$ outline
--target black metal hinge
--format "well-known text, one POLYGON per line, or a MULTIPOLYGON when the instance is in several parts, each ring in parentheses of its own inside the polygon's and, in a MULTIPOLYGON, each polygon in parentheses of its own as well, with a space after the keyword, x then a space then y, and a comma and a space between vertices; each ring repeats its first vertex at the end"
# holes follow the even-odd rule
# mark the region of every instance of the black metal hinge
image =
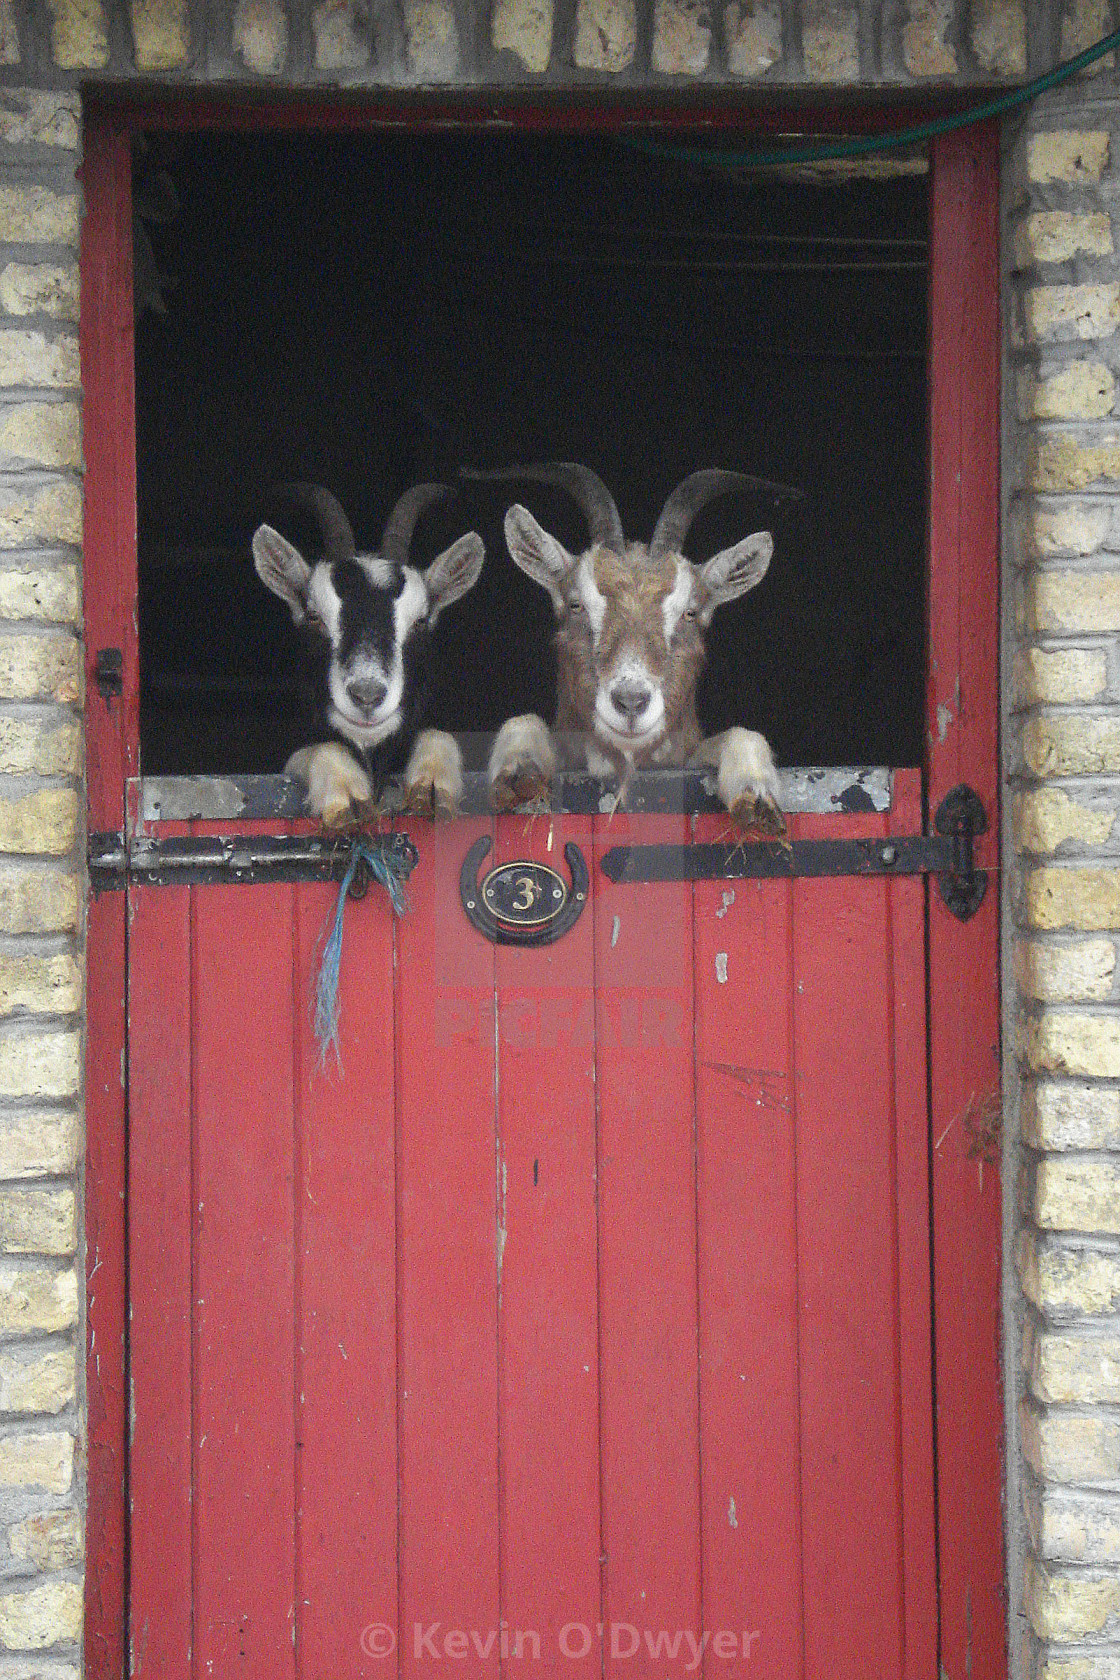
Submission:
MULTIPOLYGON (((972 841, 988 827, 981 800, 970 788, 953 788, 937 809, 934 834, 877 838, 617 846, 607 851, 600 862, 604 874, 615 883, 935 874, 944 904, 962 921, 973 915, 984 899, 988 873, 975 867, 972 841)), ((179 885, 226 882, 243 884, 343 879, 350 861, 351 843, 347 837, 240 835, 134 839, 127 848, 121 833, 91 833, 88 843, 89 876, 94 892, 124 888, 130 882, 153 885, 179 885)), ((393 849, 398 872, 405 877, 416 863, 417 851, 405 834, 392 834, 381 842, 393 849)), ((357 879, 355 897, 364 889, 357 879)))
POLYGON ((618 846, 607 851, 600 862, 604 873, 615 883, 858 876, 936 875, 942 900, 957 919, 966 920, 981 906, 987 888, 987 872, 974 867, 973 839, 987 829, 987 819, 979 796, 963 784, 950 791, 937 809, 934 834, 870 839, 839 839, 706 844, 618 846))

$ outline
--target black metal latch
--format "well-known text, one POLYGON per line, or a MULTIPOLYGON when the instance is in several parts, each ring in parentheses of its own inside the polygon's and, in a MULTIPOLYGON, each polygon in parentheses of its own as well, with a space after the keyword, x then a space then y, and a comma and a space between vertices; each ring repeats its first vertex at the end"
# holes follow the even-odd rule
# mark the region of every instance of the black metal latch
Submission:
POLYGON ((973 840, 987 829, 986 814, 978 794, 962 784, 945 795, 935 814, 935 834, 874 839, 843 839, 753 842, 744 844, 641 845, 612 847, 602 858, 601 867, 609 879, 616 883, 764 878, 793 878, 935 874, 943 901, 954 916, 965 921, 981 906, 987 888, 987 872, 974 867, 973 840))
MULTIPOLYGON (((180 885, 214 883, 251 884, 331 880, 342 881, 350 864, 351 844, 347 837, 240 835, 134 838, 127 849, 121 833, 109 832, 89 835, 87 853, 90 884, 95 892, 125 888, 129 883, 147 885, 180 885)), ((411 840, 402 832, 381 837, 379 844, 389 853, 397 875, 406 880, 419 856, 411 840)), ((351 887, 351 897, 362 897, 369 886, 369 873, 358 869, 351 887)))
POLYGON ((99 693, 107 703, 111 697, 121 697, 123 690, 123 657, 121 649, 114 647, 106 647, 98 650, 96 657, 94 671, 94 680, 99 693))

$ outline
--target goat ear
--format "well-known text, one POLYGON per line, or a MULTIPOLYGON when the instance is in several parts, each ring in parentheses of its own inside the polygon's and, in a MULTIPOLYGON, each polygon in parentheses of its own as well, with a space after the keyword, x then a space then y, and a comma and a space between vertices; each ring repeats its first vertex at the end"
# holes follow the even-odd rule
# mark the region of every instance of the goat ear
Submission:
POLYGON ((252 542, 255 569, 265 586, 289 605, 294 623, 301 625, 306 615, 307 592, 311 576, 311 569, 294 546, 267 524, 262 524, 255 533, 252 542))
POLYGON ((529 576, 548 590, 558 611, 563 611, 564 601, 562 583, 565 576, 575 563, 573 556, 553 537, 541 527, 525 507, 516 503, 507 512, 505 519, 505 535, 510 554, 516 564, 529 576))
POLYGON ((433 561, 423 573, 423 579, 428 592, 430 607, 430 621, 433 625, 440 611, 469 591, 478 580, 485 556, 484 544, 476 532, 469 532, 459 539, 433 561))
POLYGON ((773 552, 772 533, 762 531, 751 534, 733 546, 718 553, 703 565, 696 568, 700 622, 706 627, 717 608, 754 588, 766 574, 773 552))

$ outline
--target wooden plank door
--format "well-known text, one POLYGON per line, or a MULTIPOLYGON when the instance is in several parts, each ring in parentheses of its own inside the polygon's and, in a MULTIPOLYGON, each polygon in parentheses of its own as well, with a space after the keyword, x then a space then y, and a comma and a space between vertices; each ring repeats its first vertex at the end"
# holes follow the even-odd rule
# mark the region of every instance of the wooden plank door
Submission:
MULTIPOLYGON (((998 321, 998 124, 942 135, 931 146, 928 796, 931 807, 959 780, 978 789, 990 818, 978 861, 992 872, 988 899, 977 919, 961 928, 934 899, 929 909, 941 1653, 947 1671, 1005 1671, 1006 1606, 1001 1542, 1000 1187, 997 1160, 977 1157, 961 1120, 972 1106, 998 1102, 997 695, 999 321, 998 321)), ((160 1425, 191 1417, 196 1290, 184 1271, 203 1261, 194 1227, 192 907, 202 893, 90 897, 88 924, 86 1233, 89 1426, 85 1660, 88 1673, 119 1677, 124 1668, 126 1530, 132 1522, 132 1634, 152 1672, 190 1673, 194 1587, 189 1584, 199 1539, 189 1496, 194 1491, 194 1437, 160 1425), (131 1155, 125 1149, 125 952, 129 950, 131 1155), (130 1458, 125 1349, 130 1339, 141 1399, 130 1458)), ((701 933, 718 938, 692 893, 699 975, 726 955, 729 981, 697 990, 696 1043, 709 1034, 716 1055, 698 1054, 695 1069, 698 1412, 703 1612, 719 1626, 725 1609, 757 1602, 767 1606, 772 1670, 803 1672, 800 1414, 763 1424, 761 1406, 774 1384, 792 1396, 801 1378, 798 1267, 792 1262, 800 1180, 795 1136, 781 1128, 795 980, 786 889, 765 889, 754 902, 736 887, 732 924, 745 959, 765 948, 733 1013, 729 1001, 738 967, 730 942, 699 949, 701 933), (749 1294, 757 1311, 738 1325, 740 1399, 726 1383, 720 1314, 749 1294), (750 1108, 752 1082, 720 1073, 717 1061, 752 1078, 756 1131, 727 1129, 737 1106, 750 1108), (784 1209, 786 1254, 774 1250, 774 1210, 784 1209), (717 1514, 733 1470, 741 1491, 717 1514)), ((84 123, 81 311, 84 428, 88 830, 119 832, 125 781, 138 767, 139 671, 136 657, 135 406, 133 396, 130 145, 134 126, 213 123, 215 112, 168 104, 132 112, 92 107, 84 123), (93 672, 100 648, 124 653, 120 699, 101 699, 93 672)), ((312 1090, 296 1067, 297 1044, 309 1071, 305 1017, 285 1028, 293 1053, 290 1157, 316 1194, 314 1174, 352 1186, 356 1200, 373 1211, 363 1238, 338 1200, 318 1225, 311 1201, 292 1192, 292 1297, 366 1301, 389 1240, 394 1278, 368 1305, 376 1341, 368 1394, 393 1389, 393 1409, 381 1400, 377 1426, 421 1450, 428 1438, 423 1417, 412 1426, 398 1356, 436 1361, 404 1339, 397 1344, 399 1305, 411 1285, 398 1256, 425 1242, 424 1207, 411 1193, 397 1113, 409 1067, 422 1088, 424 1060, 400 1043, 403 942, 421 935, 385 922, 378 937, 393 952, 393 1196, 386 1210, 381 1166, 353 1154, 377 1118, 354 1106, 344 1082, 312 1090), (333 1277, 319 1267, 344 1226, 354 1251, 333 1277)), ((374 1597, 403 1619, 420 1578, 402 1566, 397 1604, 396 1557, 424 1494, 420 1467, 411 1494, 401 1484, 391 1566, 369 1560, 393 1528, 393 1476, 385 1459, 378 1477, 352 1481, 344 1463, 353 1435, 341 1414, 334 1446, 325 1430, 311 1448, 293 1423, 295 1541, 305 1574, 336 1559, 337 1615, 322 1596, 300 1594, 292 1567, 297 1666, 316 1618, 352 1650, 355 1603, 374 1597), (326 1517, 341 1503, 341 1528, 332 1535, 326 1517), (319 1541, 308 1543, 308 1524, 318 1522, 319 1541)), ((495 1045, 496 996, 468 974, 448 983, 441 1070, 459 1066, 474 1090, 485 1076, 487 1044, 495 1045)), ((929 1371, 907 1310, 898 1356, 905 1486, 928 1461, 922 1428, 929 1371)), ((924 1162, 905 1153, 898 1162, 899 1276, 919 1274, 928 1261, 927 1227, 904 1208, 918 1209, 924 1193, 924 1162)), ((294 1011, 331 896, 325 888, 292 892, 294 1011)), ((350 1378, 350 1344, 317 1310, 319 1374, 300 1393, 331 1393, 339 1369, 350 1378)), ((474 1305, 472 1322, 495 1315, 490 1361, 530 1391, 531 1365, 514 1368, 522 1353, 502 1341, 495 1279, 474 1305)), ((243 957, 237 1008, 260 1007, 252 911, 230 912, 243 957)), ((929 1568, 922 1499, 903 1500, 904 1580, 929 1568)), ((917 1112, 924 1062, 896 1049, 899 1114, 917 1112)), ((499 1400, 489 1423, 474 1417, 462 1451, 500 1453, 499 1400)), ((562 1671, 599 1662, 598 1634, 584 1657, 581 1631, 569 1629, 562 1671)), ((497 1582, 479 1617, 505 1602, 513 1552, 497 1564, 497 1582)), ((538 1465, 523 1486, 567 1488, 565 1469, 538 1465)), ((357 128, 397 118, 354 104, 342 119, 357 128)), ((530 1320, 543 1270, 524 1274, 520 1308, 530 1320)), ((451 1231, 433 1225, 428 1265, 436 1273, 451 1231)), ((503 1522, 512 1484, 495 1468, 493 1502, 503 1522)), ((424 1392, 429 1420, 455 1408, 437 1389, 424 1392)), ((898 1046, 917 1034, 896 991, 898 1046)), ((605 1552, 601 1593, 624 1588, 605 1552)), ((344 974, 359 959, 361 934, 348 931, 344 974)), ((283 119, 313 126, 323 111, 285 109, 283 119)), ((575 118, 593 127, 609 120, 599 101, 575 118)), ((712 1643, 700 1666, 722 1674, 726 1660, 712 1643)), ((367 1673, 395 1672, 397 1659, 373 1655, 367 1673)), ((596 1175, 600 1171, 599 1086, 594 1082, 596 1175)), ((762 1632, 751 1643, 749 1674, 760 1672, 762 1632)), ((562 1037, 566 985, 548 1031, 562 1037)), ((602 1289, 597 1178, 595 1282, 602 1289)), ((524 1005, 508 1010, 503 1032, 517 1033, 524 1005)), ((482 1525, 477 1547, 492 1557, 493 1528, 482 1525)), ((278 120, 265 101, 245 121, 278 120)), ((890 909, 897 958, 903 910, 890 909)), ((472 1670, 504 1660, 468 1654, 472 1670)), ((523 1075, 533 1073, 524 1041, 518 1043, 523 1075)), ((524 1254, 506 1244, 512 1276, 524 1254)), ((626 1094, 625 1072, 615 1071, 615 1091, 626 1094)), ((541 112, 521 111, 521 121, 540 122, 541 112)))
POLYGON ((133 1380, 131 1634, 134 1671, 165 1675, 356 1673, 350 1629, 363 1629, 373 1604, 394 1622, 397 1561, 395 1279, 395 1131, 392 931, 387 913, 350 918, 340 981, 347 993, 387 998, 389 1011, 348 1009, 340 1032, 348 1079, 320 1077, 304 982, 316 972, 320 937, 336 895, 329 886, 131 888, 129 911, 131 1369, 133 1380))
MULTIPOLYGON (((934 1680, 936 1670, 925 1040, 924 884, 912 879, 612 884, 597 866, 607 847, 716 837, 721 817, 562 815, 413 826, 419 859, 399 922, 380 891, 347 906, 341 977, 341 1066, 320 1065, 309 1005, 337 890, 327 885, 130 888, 130 1238, 133 1388, 131 1630, 133 1673, 210 1680, 247 1672, 353 1680, 456 1663, 471 1675, 538 1673, 934 1680), (555 867, 572 841, 591 865, 587 906, 568 934, 534 950, 490 945, 460 904, 459 872, 470 845, 485 835, 496 863, 529 858, 555 867)), ((920 827, 920 778, 899 772, 889 812, 794 818, 796 837, 879 836, 920 827)))
MULTIPOLYGON (((929 1360, 929 1281, 924 971, 924 888, 918 880, 701 883, 695 888, 700 1377, 705 1625, 733 1626, 744 1600, 757 1609, 750 1675, 921 1676, 935 1672, 936 1602, 929 1360)), ((917 776, 897 773, 891 814, 847 818, 842 831, 853 838, 914 831, 921 808, 917 776)), ((793 821, 794 839, 821 839, 838 829, 834 819, 806 815, 793 821)))

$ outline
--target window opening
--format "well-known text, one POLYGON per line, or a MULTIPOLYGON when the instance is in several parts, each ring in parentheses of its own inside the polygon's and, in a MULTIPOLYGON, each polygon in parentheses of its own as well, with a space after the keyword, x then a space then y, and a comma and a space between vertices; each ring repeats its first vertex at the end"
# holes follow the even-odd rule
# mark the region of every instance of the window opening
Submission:
MULTIPOLYGON (((774 560, 762 585, 714 616, 699 706, 706 733, 738 722, 766 733, 781 765, 922 762, 925 564, 927 183, 924 176, 829 185, 735 176, 683 159, 650 155, 611 138, 508 135, 267 136, 158 134, 140 138, 135 150, 137 415, 142 766, 146 775, 276 772, 300 744, 294 632, 286 611, 254 575, 249 540, 262 518, 277 518, 272 486, 294 478, 324 483, 341 500, 361 547, 374 547, 387 511, 408 484, 526 460, 579 459, 610 485, 628 534, 646 538, 670 489, 697 467, 724 466, 801 486, 800 505, 752 495, 717 501, 696 520, 685 548, 698 559, 758 527, 774 531, 774 560)), ((415 548, 423 563, 469 527, 481 532, 488 552, 480 583, 438 623, 436 723, 460 733, 491 732, 516 711, 551 713, 555 673, 549 600, 508 558, 501 524, 506 506, 520 498, 572 549, 586 543, 580 514, 560 492, 473 483, 423 517, 415 548)), ((287 530, 312 547, 309 528, 287 530)))

